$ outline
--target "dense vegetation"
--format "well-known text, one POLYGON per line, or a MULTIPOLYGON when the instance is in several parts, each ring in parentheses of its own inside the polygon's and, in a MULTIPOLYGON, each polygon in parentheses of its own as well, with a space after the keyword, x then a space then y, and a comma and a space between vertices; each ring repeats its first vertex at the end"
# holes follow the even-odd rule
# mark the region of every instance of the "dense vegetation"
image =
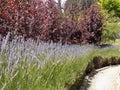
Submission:
POLYGON ((120 38, 120 33, 119 35, 120 27, 120 15, 119 17, 120 1, 118 0, 67 0, 64 7, 61 6, 61 0, 59 0, 57 3, 53 0, 0 0, 0 43, 0 89, 3 90, 65 90, 69 90, 73 86, 74 89, 75 82, 79 79, 80 84, 76 87, 79 88, 82 82, 85 71, 88 64, 94 57, 99 56, 103 58, 106 58, 114 56, 120 57, 120 50, 119 46, 110 45, 110 47, 104 48, 102 50, 100 44, 105 43, 111 44, 112 43, 120 38), (96 44, 99 46, 97 48, 96 44))
POLYGON ((1 22, 0 29, 0 33, 1 31, 2 35, 6 35, 9 32, 11 32, 11 37, 13 37, 16 35, 20 36, 20 35, 26 38, 32 38, 39 41, 51 41, 56 42, 69 43, 69 44, 73 43, 77 44, 94 43, 100 43, 101 41, 102 34, 103 20, 103 16, 101 13, 101 8, 97 5, 91 5, 87 10, 87 12, 79 6, 80 5, 75 3, 71 5, 71 9, 70 7, 69 10, 64 13, 62 13, 57 4, 52 0, 46 0, 44 3, 42 0, 36 1, 22 1, 12 0, 10 1, 1 1, 0 12, 0 24, 1 22))
MULTIPOLYGON (((56 42, 60 42, 63 44, 67 43, 68 44, 82 44, 91 43, 98 44, 105 40, 108 38, 114 40, 115 37, 118 30, 113 30, 117 32, 112 32, 111 30, 106 30, 107 25, 109 25, 105 23, 112 18, 120 17, 119 16, 119 4, 120 2, 116 0, 110 1, 112 0, 102 0, 98 3, 97 4, 97 0, 79 0, 74 1, 70 0, 67 0, 64 7, 62 7, 60 1, 62 0, 59 0, 59 3, 57 3, 53 0, 48 0, 44 1, 40 0, 32 0, 34 1, 28 0, 21 1, 17 0, 1 0, 0 3, 0 32, 3 38, 9 31, 11 34, 11 40, 15 36, 22 36, 26 39, 30 38, 34 39, 38 41, 43 41, 52 42, 50 41, 56 42), (110 12, 115 11, 114 15, 110 12), (109 32, 110 34, 113 33, 111 37, 110 38, 109 32), (109 33, 106 35, 106 31, 109 33), (107 10, 107 12, 104 11, 107 10)), ((114 28, 114 23, 113 26, 114 28)))
POLYGON ((100 0, 99 4, 110 13, 112 12, 115 16, 120 17, 120 0, 100 0))
MULTIPOLYGON (((78 46, 80 45, 64 45, 56 44, 50 43, 52 44, 44 43, 36 43, 35 41, 31 40, 26 41, 19 39, 15 39, 11 42, 7 42, 9 43, 5 45, 4 51, 3 49, 0 55, 0 89, 5 90, 18 90, 16 89, 25 90, 51 90, 65 90, 69 88, 74 88, 74 83, 77 79, 79 80, 79 84, 77 84, 77 88, 81 85, 82 79, 88 63, 92 60, 94 56, 101 56, 105 58, 113 56, 119 56, 120 50, 118 47, 115 47, 103 49, 99 49, 96 47, 92 45, 78 46)), ((6 42, 6 39, 3 41, 6 42)), ((76 88, 76 83, 75 86, 76 88)))

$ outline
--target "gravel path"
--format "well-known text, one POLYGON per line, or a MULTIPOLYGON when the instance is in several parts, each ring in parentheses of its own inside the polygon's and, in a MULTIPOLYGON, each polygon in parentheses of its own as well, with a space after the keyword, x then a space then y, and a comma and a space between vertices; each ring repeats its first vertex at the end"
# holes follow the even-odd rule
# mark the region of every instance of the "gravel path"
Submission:
POLYGON ((120 65, 116 66, 111 66, 103 68, 96 70, 97 74, 91 76, 90 74, 90 76, 86 76, 86 81, 85 79, 84 85, 81 90, 120 90, 120 65))

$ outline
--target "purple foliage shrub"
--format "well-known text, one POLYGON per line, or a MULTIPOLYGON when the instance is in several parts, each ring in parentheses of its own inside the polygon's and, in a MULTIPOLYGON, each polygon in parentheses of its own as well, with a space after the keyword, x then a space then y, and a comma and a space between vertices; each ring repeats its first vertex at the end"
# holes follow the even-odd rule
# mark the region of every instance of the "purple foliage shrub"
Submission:
POLYGON ((98 43, 101 41, 102 31, 103 21, 102 23, 103 17, 101 14, 101 9, 96 5, 92 5, 87 11, 87 13, 78 6, 76 6, 80 4, 75 4, 69 9, 70 11, 67 16, 63 13, 60 10, 57 3, 54 2, 54 0, 47 0, 43 2, 42 0, 36 0, 38 1, 32 0, 28 0, 23 1, 15 0, 0 0, 0 35, 1 33, 4 37, 9 31, 11 34, 11 38, 12 38, 17 35, 18 36, 22 36, 26 39, 31 38, 40 41, 50 42, 51 41, 55 42, 59 42, 63 44, 67 43, 68 44, 75 44, 98 43), (78 9, 76 11, 76 8, 80 8, 78 9), (81 13, 81 17, 80 15, 81 13), (80 20, 79 18, 80 16, 80 20))
POLYGON ((102 14, 101 15, 101 10, 99 6, 95 5, 91 5, 91 6, 87 11, 87 13, 83 11, 81 19, 81 24, 82 38, 83 42, 92 43, 97 44, 101 42, 102 34, 102 28, 104 23, 103 20, 104 18, 102 14))

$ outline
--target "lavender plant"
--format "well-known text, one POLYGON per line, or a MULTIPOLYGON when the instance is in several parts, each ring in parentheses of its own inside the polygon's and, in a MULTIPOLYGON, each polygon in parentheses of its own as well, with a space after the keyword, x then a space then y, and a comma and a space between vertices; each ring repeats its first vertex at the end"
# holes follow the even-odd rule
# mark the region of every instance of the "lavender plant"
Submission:
MULTIPOLYGON (((2 45, 5 45, 5 47, 3 51, 0 55, 0 89, 3 90, 49 90, 65 90, 65 83, 67 82, 72 83, 75 79, 78 74, 82 75, 88 62, 92 56, 88 56, 90 52, 91 52, 97 48, 93 45, 86 45, 82 46, 78 45, 62 45, 59 43, 53 43, 37 42, 31 39, 30 39, 26 41, 22 38, 21 37, 17 37, 11 41, 8 41, 8 38, 4 38, 6 42, 2 42, 2 45), (80 57, 84 57, 85 58, 80 58, 80 57)), ((109 55, 109 51, 107 51, 108 53, 109 55)))
POLYGON ((5 55, 9 58, 13 58, 11 59, 15 58, 16 60, 20 59, 24 57, 23 61, 25 58, 29 58, 31 62, 32 61, 34 60, 32 59, 35 59, 42 62, 46 62, 46 60, 53 58, 66 57, 70 60, 72 59, 70 58, 76 57, 81 55, 85 55, 87 54, 95 48, 94 45, 86 45, 82 46, 78 45, 63 45, 59 43, 53 43, 37 42, 31 39, 30 39, 26 41, 22 38, 17 38, 17 36, 15 40, 14 38, 10 43, 9 41, 6 45, 5 51, 5 55), (43 59, 45 60, 42 60, 43 59))
MULTIPOLYGON (((41 88, 45 90, 47 89, 45 88, 51 84, 47 83, 50 82, 48 81, 55 82, 50 80, 55 77, 51 77, 51 75, 57 75, 56 70, 57 69, 60 67, 62 69, 61 67, 65 67, 69 64, 65 64, 65 62, 73 62, 74 59, 80 56, 86 55, 91 52, 94 48, 94 46, 92 45, 78 46, 80 45, 62 45, 58 43, 53 43, 37 42, 31 39, 30 39, 26 41, 22 38, 21 37, 17 37, 11 41, 9 41, 9 34, 6 39, 5 37, 3 40, 1 49, 2 49, 0 56, 0 79, 0 89, 5 90, 9 90, 10 87, 13 90, 21 89, 26 90, 32 90, 34 87, 37 90, 41 88), (29 89, 29 85, 33 87, 31 87, 29 89), (38 83, 37 85, 36 87, 36 83, 38 83), (11 86, 15 86, 14 88, 11 86), (32 83, 28 83, 31 82, 32 80, 32 83)), ((53 88, 55 88, 54 86, 53 88)))

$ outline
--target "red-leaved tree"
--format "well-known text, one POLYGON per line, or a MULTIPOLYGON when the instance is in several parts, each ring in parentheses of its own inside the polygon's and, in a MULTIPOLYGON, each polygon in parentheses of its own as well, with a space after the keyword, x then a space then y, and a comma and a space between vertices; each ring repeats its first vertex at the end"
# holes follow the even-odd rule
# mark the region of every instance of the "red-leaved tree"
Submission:
POLYGON ((44 41, 49 42, 49 41, 65 43, 70 44, 75 44, 98 43, 101 41, 102 31, 103 21, 102 23, 103 17, 101 13, 101 9, 96 5, 91 5, 90 8, 87 9, 87 12, 80 8, 79 4, 75 3, 73 3, 71 7, 68 9, 69 11, 70 12, 66 13, 61 12, 61 10, 58 4, 53 0, 44 0, 46 1, 40 0, 22 0, 24 1, 18 0, 1 0, 0 3, 0 34, 4 36, 9 32, 11 33, 11 39, 15 37, 13 36, 23 36, 25 39, 30 38, 40 41, 44 41))

